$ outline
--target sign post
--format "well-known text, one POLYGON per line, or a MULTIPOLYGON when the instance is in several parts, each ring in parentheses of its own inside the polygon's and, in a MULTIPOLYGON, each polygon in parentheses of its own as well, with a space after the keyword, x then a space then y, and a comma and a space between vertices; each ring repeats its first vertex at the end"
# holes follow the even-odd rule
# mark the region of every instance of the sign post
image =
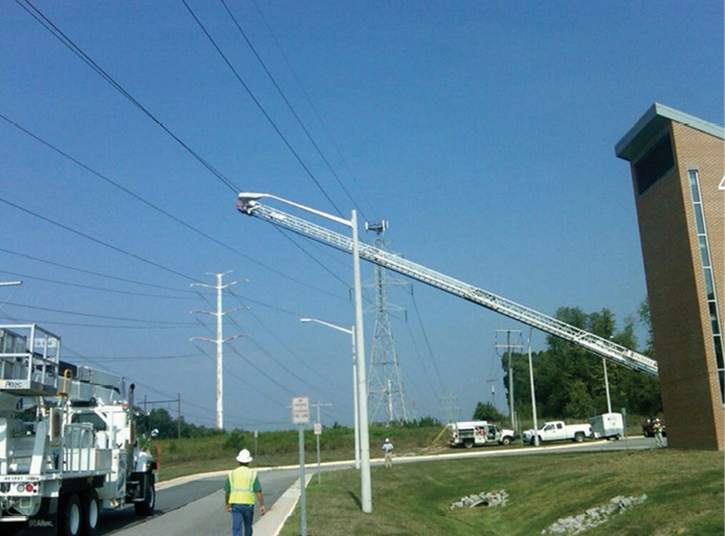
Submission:
POLYGON ((307 536, 306 517, 306 499, 305 476, 304 428, 304 425, 309 424, 309 401, 308 397, 293 397, 291 402, 292 418, 292 423, 298 425, 299 431, 299 452, 300 474, 300 532, 301 536, 307 536))
POLYGON ((320 461, 320 436, 322 432, 322 425, 319 421, 313 424, 314 432, 315 437, 316 435, 317 460, 317 478, 318 486, 321 482, 320 469, 321 462, 320 461))

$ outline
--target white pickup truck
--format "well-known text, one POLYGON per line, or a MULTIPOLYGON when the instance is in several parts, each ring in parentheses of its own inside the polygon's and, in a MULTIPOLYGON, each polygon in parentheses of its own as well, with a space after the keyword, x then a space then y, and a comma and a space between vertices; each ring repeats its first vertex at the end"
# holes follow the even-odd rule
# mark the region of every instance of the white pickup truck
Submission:
POLYGON ((581 442, 588 438, 593 437, 592 429, 590 424, 579 424, 567 425, 562 421, 550 421, 542 424, 538 430, 530 429, 523 432, 522 436, 524 443, 535 444, 535 437, 539 436, 539 443, 563 440, 571 440, 577 442, 581 442))

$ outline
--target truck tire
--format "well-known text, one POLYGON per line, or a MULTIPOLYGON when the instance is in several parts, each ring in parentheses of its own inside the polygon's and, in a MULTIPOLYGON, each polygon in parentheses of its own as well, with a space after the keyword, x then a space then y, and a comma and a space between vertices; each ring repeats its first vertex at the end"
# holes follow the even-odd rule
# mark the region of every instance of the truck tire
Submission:
POLYGON ((474 446, 474 441, 471 439, 465 439, 463 443, 465 448, 470 449, 474 446))
POLYGON ((502 438, 501 443, 502 445, 506 445, 507 446, 511 444, 511 438, 508 436, 506 436, 502 438))
POLYGON ((144 517, 153 515, 155 504, 155 488, 152 475, 145 475, 143 481, 144 491, 143 500, 134 503, 135 512, 137 516, 144 516, 144 517))
POLYGON ((81 528, 82 513, 80 500, 77 494, 68 494, 61 496, 59 501, 58 522, 58 536, 80 536, 81 528))
POLYGON ((82 514, 82 519, 81 534, 85 536, 96 536, 99 519, 100 509, 99 499, 96 490, 92 489, 85 493, 81 498, 82 514))
POLYGON ((585 437, 583 432, 576 432, 574 436, 574 442, 579 443, 583 442, 585 437))

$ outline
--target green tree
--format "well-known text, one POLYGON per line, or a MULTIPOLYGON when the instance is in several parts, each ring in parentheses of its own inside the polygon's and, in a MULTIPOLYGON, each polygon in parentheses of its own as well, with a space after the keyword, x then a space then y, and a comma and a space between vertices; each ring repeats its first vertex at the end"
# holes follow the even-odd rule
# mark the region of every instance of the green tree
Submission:
POLYGON ((505 416, 491 403, 487 402, 486 403, 478 402, 474 411, 472 418, 474 420, 483 420, 493 422, 500 422, 505 420, 505 416))
MULTIPOLYGON (((587 351, 579 346, 550 335, 546 338, 547 349, 532 356, 534 371, 538 414, 543 417, 581 419, 607 411, 607 397, 604 376, 604 363, 602 357, 587 351)), ((617 411, 625 407, 630 414, 651 415, 661 410, 658 379, 629 369, 607 361, 607 377, 609 382, 612 411, 617 411)), ((587 313, 577 307, 560 307, 555 314, 556 318, 576 327, 613 341, 625 347, 637 350, 636 323, 632 318, 625 319, 622 329, 618 332, 614 314, 606 308, 593 313, 587 313)), ((521 354, 512 354, 515 406, 517 413, 522 417, 531 416, 531 400, 528 379, 528 356, 521 354)), ((639 321, 647 327, 650 334, 645 353, 652 355, 652 341, 647 304, 645 300, 638 311, 639 321)), ((508 361, 505 356, 501 361, 505 374, 505 386, 508 393, 508 361)))

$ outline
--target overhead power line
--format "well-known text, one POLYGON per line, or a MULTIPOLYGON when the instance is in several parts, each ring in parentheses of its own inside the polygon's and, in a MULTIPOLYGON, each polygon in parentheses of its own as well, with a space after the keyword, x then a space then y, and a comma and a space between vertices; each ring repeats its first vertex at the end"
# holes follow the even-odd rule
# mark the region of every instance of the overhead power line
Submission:
POLYGON ((70 315, 86 317, 121 321, 128 322, 137 322, 147 324, 162 325, 182 327, 194 326, 196 324, 192 322, 185 323, 148 319, 144 319, 123 317, 119 317, 72 311, 36 306, 11 302, 4 302, 8 305, 21 308, 51 312, 70 315))
POLYGON ((108 248, 165 271, 194 282, 198 282, 194 278, 182 273, 145 258, 137 254, 128 251, 104 241, 96 238, 86 233, 77 230, 48 218, 10 201, 0 197, 0 202, 10 206, 44 221, 108 248))
POLYGON ((3 270, 0 270, 0 273, 8 274, 18 277, 22 277, 23 279, 41 281, 60 285, 99 291, 104 292, 114 293, 144 297, 187 300, 193 298, 190 296, 175 296, 125 291, 121 290, 67 282, 54 279, 46 278, 25 274, 3 270))
MULTIPOLYGON (((252 263, 293 282, 324 294, 331 294, 326 291, 299 280, 272 267, 211 236, 143 198, 139 195, 121 185, 115 181, 95 170, 75 157, 57 147, 6 116, 0 113, 0 118, 35 140, 99 178, 147 206, 205 238, 252 263)), ((76 270, 102 275, 85 270, 70 268, 76 270)), ((185 290, 181 292, 194 292, 185 290)), ((41 260, 41 262, 53 263, 41 260)), ((0 251, 8 251, 0 249, 0 251)))
POLYGON ((9 254, 25 258, 37 262, 59 267, 78 272, 123 282, 135 284, 153 288, 157 288, 167 290, 171 290, 183 293, 196 294, 196 292, 186 289, 181 289, 163 286, 111 275, 85 269, 51 261, 26 254, 9 250, 4 248, 0 248, 0 251, 9 254))
POLYGON ((26 5, 20 0, 15 1, 47 30, 123 96, 156 124, 223 183, 229 189, 235 193, 239 192, 239 188, 228 178, 167 127, 152 113, 107 72, 89 56, 83 50, 36 7, 28 0, 24 0, 26 5))
POLYGON ((281 88, 252 43, 238 21, 229 8, 225 0, 221 0, 224 7, 240 33, 278 92, 292 114, 314 147, 318 154, 352 203, 362 215, 364 219, 367 219, 339 176, 335 171, 332 166, 299 116, 281 88))
POLYGON ((253 101, 257 107, 295 158, 323 195, 334 208, 338 215, 342 215, 340 210, 315 176, 303 161, 299 155, 277 125, 245 82, 200 20, 185 0, 181 0, 191 15, 217 52, 253 101))

